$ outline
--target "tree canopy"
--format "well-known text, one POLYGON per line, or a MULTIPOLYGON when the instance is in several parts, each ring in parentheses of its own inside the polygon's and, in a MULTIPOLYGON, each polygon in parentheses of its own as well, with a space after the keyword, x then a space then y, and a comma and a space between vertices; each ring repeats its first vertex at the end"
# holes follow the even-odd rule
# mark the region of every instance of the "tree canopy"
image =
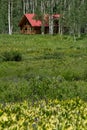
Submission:
POLYGON ((80 37, 82 33, 86 34, 87 32, 87 0, 4 0, 0 0, 0 33, 7 33, 11 34, 17 32, 19 32, 18 24, 20 20, 23 15, 23 14, 28 13, 35 13, 42 16, 41 19, 43 16, 43 14, 50 14, 49 21, 49 33, 52 34, 53 32, 52 28, 53 24, 52 14, 59 14, 63 17, 60 17, 59 22, 59 33, 62 34, 64 33, 64 28, 68 28, 67 33, 71 35, 80 37))

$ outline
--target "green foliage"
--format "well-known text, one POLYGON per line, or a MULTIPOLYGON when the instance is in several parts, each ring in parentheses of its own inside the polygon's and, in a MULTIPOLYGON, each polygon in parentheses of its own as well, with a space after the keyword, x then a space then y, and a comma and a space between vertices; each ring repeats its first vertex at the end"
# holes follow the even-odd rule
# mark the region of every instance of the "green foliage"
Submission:
POLYGON ((27 129, 34 130, 75 130, 73 129, 82 130, 86 130, 87 128, 87 102, 85 102, 79 99, 80 98, 76 98, 72 100, 60 101, 56 99, 54 100, 41 100, 37 102, 31 102, 25 101, 20 103, 8 104, 0 104, 0 130, 15 130, 13 129, 22 130, 29 130, 27 129))
MULTIPOLYGON (((11 4, 11 22, 13 33, 19 33, 19 29, 20 29, 18 26, 19 22, 24 14, 25 13, 33 13, 37 14, 39 19, 41 19, 41 21, 43 21, 43 17, 44 13, 49 14, 61 14, 61 16, 64 16, 59 19, 59 28, 60 28, 58 33, 62 34, 63 33, 67 33, 74 36, 74 38, 75 40, 77 36, 79 38, 83 33, 86 34, 87 34, 87 2, 86 0, 80 1, 82 0, 71 0, 73 1, 65 0, 55 0, 57 1, 51 0, 35 0, 31 1, 29 0, 25 1, 17 0, 12 0, 10 6, 11 4), (78 8, 79 6, 79 10, 78 8)), ((8 2, 10 1, 4 0, 0 0, 0 6, 1 4, 0 11, 0 33, 8 33, 8 2)), ((42 30, 44 30, 44 26, 43 25, 42 30)))
POLYGON ((75 97, 79 97, 84 100, 87 101, 87 38, 81 39, 73 43, 73 39, 69 36, 62 36, 58 35, 54 36, 44 35, 46 36, 36 35, 14 35, 10 36, 6 35, 0 35, 0 102, 11 102, 22 101, 26 99, 30 101, 34 101, 42 99, 55 99, 55 98, 60 100, 71 99, 75 97), (20 62, 15 62, 15 61, 19 61, 20 62), (21 59, 20 61, 18 60, 21 59))
POLYGON ((9 51, 4 52, 1 56, 3 61, 21 61, 22 60, 22 56, 21 53, 20 53, 16 51, 12 52, 14 51, 7 52, 9 51))

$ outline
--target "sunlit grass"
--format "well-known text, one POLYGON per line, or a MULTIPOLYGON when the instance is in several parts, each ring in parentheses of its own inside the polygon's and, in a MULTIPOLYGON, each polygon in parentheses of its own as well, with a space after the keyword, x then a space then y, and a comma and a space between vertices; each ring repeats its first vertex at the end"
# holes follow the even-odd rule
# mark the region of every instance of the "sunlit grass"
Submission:
POLYGON ((32 99, 43 98, 53 98, 51 99, 59 98, 59 100, 71 98, 78 96, 83 99, 87 101, 87 90, 86 92, 87 84, 87 38, 81 39, 74 42, 72 37, 68 36, 63 36, 57 35, 53 36, 47 35, 44 36, 40 35, 11 35, 13 36, 5 35, 0 35, 0 87, 3 88, 3 92, 1 88, 0 91, 1 96, 0 100, 3 101, 11 101, 11 100, 10 96, 11 96, 12 97, 12 101, 22 100, 26 98, 32 100, 32 99), (13 52, 17 52, 21 54, 22 58, 23 59, 19 62, 15 61, 4 61, 3 58, 3 53, 10 54, 10 56, 13 52), (21 94, 21 91, 16 91, 16 87, 22 89, 20 90, 25 89, 24 93, 21 94), (6 85, 8 89, 7 93, 3 93, 6 85), (15 94, 17 94, 21 95, 20 98, 18 96, 14 97, 15 94), (41 96, 39 92, 44 93, 42 97, 41 96), (27 96, 22 98, 22 94, 27 96), (26 84, 24 88, 24 86, 23 82, 26 84), (32 92, 33 93, 32 96, 30 96, 32 92), (28 92, 26 91, 28 88, 28 92), (43 89, 46 88, 45 90, 43 89), (13 92, 15 93, 14 95, 13 92))

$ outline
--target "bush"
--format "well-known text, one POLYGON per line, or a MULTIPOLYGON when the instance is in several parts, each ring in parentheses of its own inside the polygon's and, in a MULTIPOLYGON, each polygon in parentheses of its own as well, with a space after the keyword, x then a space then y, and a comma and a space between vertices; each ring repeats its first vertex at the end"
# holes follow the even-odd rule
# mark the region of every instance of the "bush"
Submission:
POLYGON ((11 51, 9 52, 7 51, 3 53, 2 56, 2 61, 21 61, 22 60, 22 56, 20 52, 15 51, 11 51))

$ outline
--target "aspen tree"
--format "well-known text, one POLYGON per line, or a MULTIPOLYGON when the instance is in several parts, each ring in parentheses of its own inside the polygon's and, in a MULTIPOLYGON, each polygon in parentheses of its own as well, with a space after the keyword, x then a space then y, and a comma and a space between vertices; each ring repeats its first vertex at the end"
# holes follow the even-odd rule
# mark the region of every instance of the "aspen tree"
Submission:
POLYGON ((10 36, 12 33, 13 25, 12 21, 13 15, 13 0, 8 0, 8 22, 9 34, 10 36))

